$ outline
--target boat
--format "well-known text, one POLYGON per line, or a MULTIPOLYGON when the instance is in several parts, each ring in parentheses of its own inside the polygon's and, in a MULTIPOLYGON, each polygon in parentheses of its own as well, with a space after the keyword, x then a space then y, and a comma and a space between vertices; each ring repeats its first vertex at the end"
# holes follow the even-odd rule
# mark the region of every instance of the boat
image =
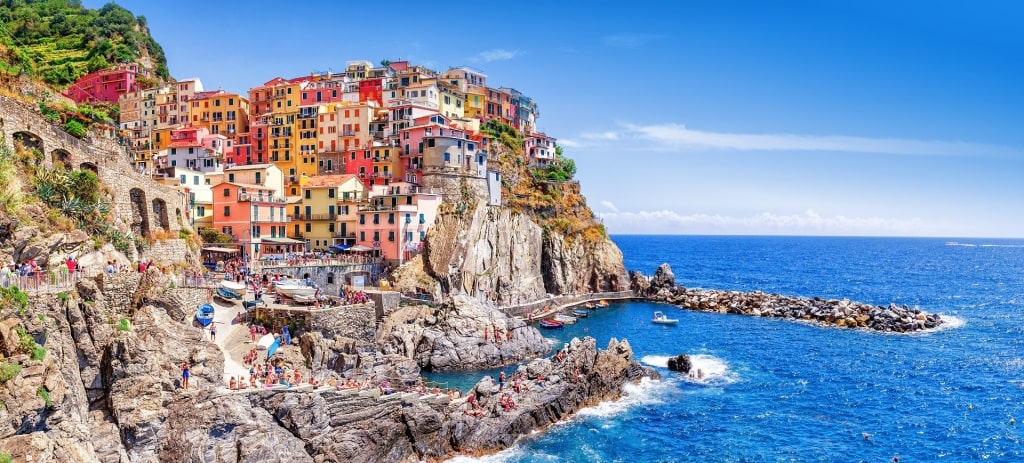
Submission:
POLYGON ((304 304, 312 304, 316 302, 316 295, 311 295, 295 294, 290 297, 296 302, 304 304))
POLYGON ((214 306, 210 304, 204 304, 198 308, 195 317, 202 327, 208 326, 212 323, 214 318, 215 310, 214 306))
POLYGON ((216 291, 215 295, 223 299, 230 301, 237 300, 241 300, 242 296, 236 292, 229 289, 223 287, 219 287, 216 291))
POLYGON ((609 305, 608 301, 604 300, 600 300, 597 304, 597 307, 604 308, 609 306, 609 305))
POLYGON ((570 315, 562 314, 557 314, 554 316, 555 320, 562 322, 564 324, 574 324, 578 319, 570 315))
POLYGON ((257 300, 243 301, 243 308, 247 310, 251 310, 258 306, 264 306, 267 304, 261 299, 257 300))
POLYGON ((244 296, 246 289, 246 285, 243 283, 239 283, 229 280, 223 280, 219 283, 219 287, 232 291, 240 296, 244 296))
POLYGON ((563 324, 561 321, 554 319, 542 319, 539 323, 540 327, 548 329, 559 329, 563 328, 563 324))
POLYGON ((584 309, 572 309, 571 314, 575 317, 580 318, 584 318, 588 317, 589 313, 590 312, 584 309))
POLYGON ((302 282, 291 280, 293 281, 279 282, 275 285, 277 293, 287 297, 294 298, 295 295, 308 296, 315 296, 317 291, 316 286, 308 285, 302 282))
POLYGON ((584 308, 593 310, 597 308, 597 306, 595 303, 591 302, 588 302, 583 305, 584 308))
POLYGON ((659 311, 655 311, 653 317, 652 322, 656 324, 671 325, 675 325, 678 323, 678 319, 669 319, 663 312, 659 311))

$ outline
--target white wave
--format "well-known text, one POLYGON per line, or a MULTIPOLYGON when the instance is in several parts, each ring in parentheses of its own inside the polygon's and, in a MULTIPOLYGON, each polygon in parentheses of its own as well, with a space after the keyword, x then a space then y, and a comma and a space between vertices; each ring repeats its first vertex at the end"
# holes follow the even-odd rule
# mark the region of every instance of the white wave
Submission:
POLYGON ((973 247, 1000 248, 1020 248, 1024 247, 1024 244, 1005 244, 985 243, 981 244, 967 243, 954 242, 946 242, 945 245, 950 246, 973 247))
POLYGON ((621 414, 631 407, 643 403, 663 403, 661 397, 671 386, 668 382, 643 378, 639 384, 628 383, 623 386, 625 396, 615 401, 606 401, 594 406, 581 409, 576 416, 585 417, 608 418, 621 414))
POLYGON ((547 337, 548 338, 543 338, 551 345, 558 345, 556 344, 563 342, 559 340, 559 339, 547 337))
POLYGON ((939 326, 938 330, 950 329, 954 329, 961 328, 966 325, 966 320, 962 318, 950 315, 940 314, 940 316, 943 321, 943 323, 939 326))
MULTIPOLYGON (((728 368, 728 364, 723 360, 711 355, 703 354, 690 355, 691 368, 690 372, 692 376, 684 376, 684 380, 692 383, 718 386, 733 383, 737 381, 738 377, 733 371, 728 368), (703 373, 703 378, 697 378, 698 372, 703 373)), ((651 355, 645 355, 640 360, 641 363, 651 366, 667 368, 668 360, 673 356, 651 355)))

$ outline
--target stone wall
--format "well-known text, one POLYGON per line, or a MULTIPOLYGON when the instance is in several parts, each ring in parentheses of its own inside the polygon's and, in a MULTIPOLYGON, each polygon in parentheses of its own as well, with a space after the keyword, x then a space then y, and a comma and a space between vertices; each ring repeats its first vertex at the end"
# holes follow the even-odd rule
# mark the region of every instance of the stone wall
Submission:
MULTIPOLYGON (((320 289, 322 294, 326 295, 337 296, 340 290, 348 284, 347 277, 351 274, 361 274, 370 275, 379 273, 380 264, 353 264, 351 265, 311 265, 289 266, 275 266, 257 267, 253 269, 258 273, 280 274, 290 278, 301 280, 308 278, 320 289)), ((369 284, 369 277, 366 282, 369 284)))
POLYGON ((122 308, 126 309, 132 306, 132 299, 140 284, 143 274, 136 272, 127 272, 123 273, 102 274, 97 277, 97 285, 104 295, 106 306, 113 308, 122 308))
POLYGON ((376 303, 372 303, 342 306, 328 309, 312 310, 304 308, 257 307, 256 312, 256 317, 269 323, 271 329, 276 330, 283 325, 295 326, 297 332, 293 333, 293 337, 298 337, 304 331, 319 331, 324 337, 329 339, 348 338, 373 344, 376 334, 376 303))
POLYGON ((113 212, 124 225, 125 229, 134 229, 137 233, 144 234, 161 229, 175 233, 182 227, 177 217, 184 217, 185 209, 184 195, 175 189, 155 182, 150 176, 138 173, 132 167, 132 158, 129 152, 112 138, 94 137, 76 138, 44 118, 37 107, 14 98, 0 95, 0 128, 8 145, 13 148, 16 134, 23 137, 30 136, 37 141, 44 156, 43 165, 50 167, 56 160, 72 167, 94 170, 100 179, 113 192, 114 208, 113 212))
POLYGON ((179 263, 188 263, 198 266, 198 259, 195 252, 189 248, 185 239, 176 238, 172 239, 160 240, 153 244, 140 255, 140 260, 147 261, 152 260, 159 267, 171 267, 179 263))
POLYGON ((377 321, 381 320, 385 317, 389 316, 399 309, 401 298, 401 293, 394 291, 365 290, 366 294, 373 300, 377 309, 375 315, 377 321))

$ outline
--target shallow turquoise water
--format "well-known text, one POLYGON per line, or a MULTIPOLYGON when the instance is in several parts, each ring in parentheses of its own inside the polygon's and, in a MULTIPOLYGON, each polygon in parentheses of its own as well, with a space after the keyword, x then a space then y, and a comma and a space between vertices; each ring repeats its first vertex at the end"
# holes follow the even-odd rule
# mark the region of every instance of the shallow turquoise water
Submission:
MULTIPOLYGON (((902 461, 1024 461, 1023 429, 1012 422, 1024 416, 1024 240, 963 240, 956 244, 939 239, 749 237, 614 236, 624 254, 628 268, 651 273, 661 261, 671 263, 679 285, 849 299, 878 304, 899 303, 950 316, 949 327, 930 333, 899 335, 820 327, 781 320, 693 312, 644 302, 614 304, 563 330, 545 331, 556 343, 589 334, 603 347, 611 337, 629 339, 637 359, 662 371, 664 380, 627 387, 628 398, 589 409, 545 433, 524 438, 516 447, 483 460, 517 462, 543 461, 650 462, 660 461, 803 462, 889 461, 897 454, 902 461), (687 352, 708 377, 699 381, 682 377, 663 368, 668 357, 687 352), (654 309, 681 320, 677 327, 656 326, 649 322, 654 309)), ((446 377, 470 385, 481 372, 446 377)))

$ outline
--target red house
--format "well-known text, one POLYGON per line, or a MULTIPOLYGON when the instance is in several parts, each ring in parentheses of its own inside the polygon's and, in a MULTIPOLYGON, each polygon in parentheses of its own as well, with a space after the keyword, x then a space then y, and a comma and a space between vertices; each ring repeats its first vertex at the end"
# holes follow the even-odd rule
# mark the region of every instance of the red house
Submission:
POLYGON ((124 64, 90 73, 81 77, 61 93, 79 103, 87 102, 92 103, 98 102, 117 103, 120 95, 139 90, 136 80, 138 74, 148 78, 149 74, 145 69, 140 69, 136 63, 124 64))

